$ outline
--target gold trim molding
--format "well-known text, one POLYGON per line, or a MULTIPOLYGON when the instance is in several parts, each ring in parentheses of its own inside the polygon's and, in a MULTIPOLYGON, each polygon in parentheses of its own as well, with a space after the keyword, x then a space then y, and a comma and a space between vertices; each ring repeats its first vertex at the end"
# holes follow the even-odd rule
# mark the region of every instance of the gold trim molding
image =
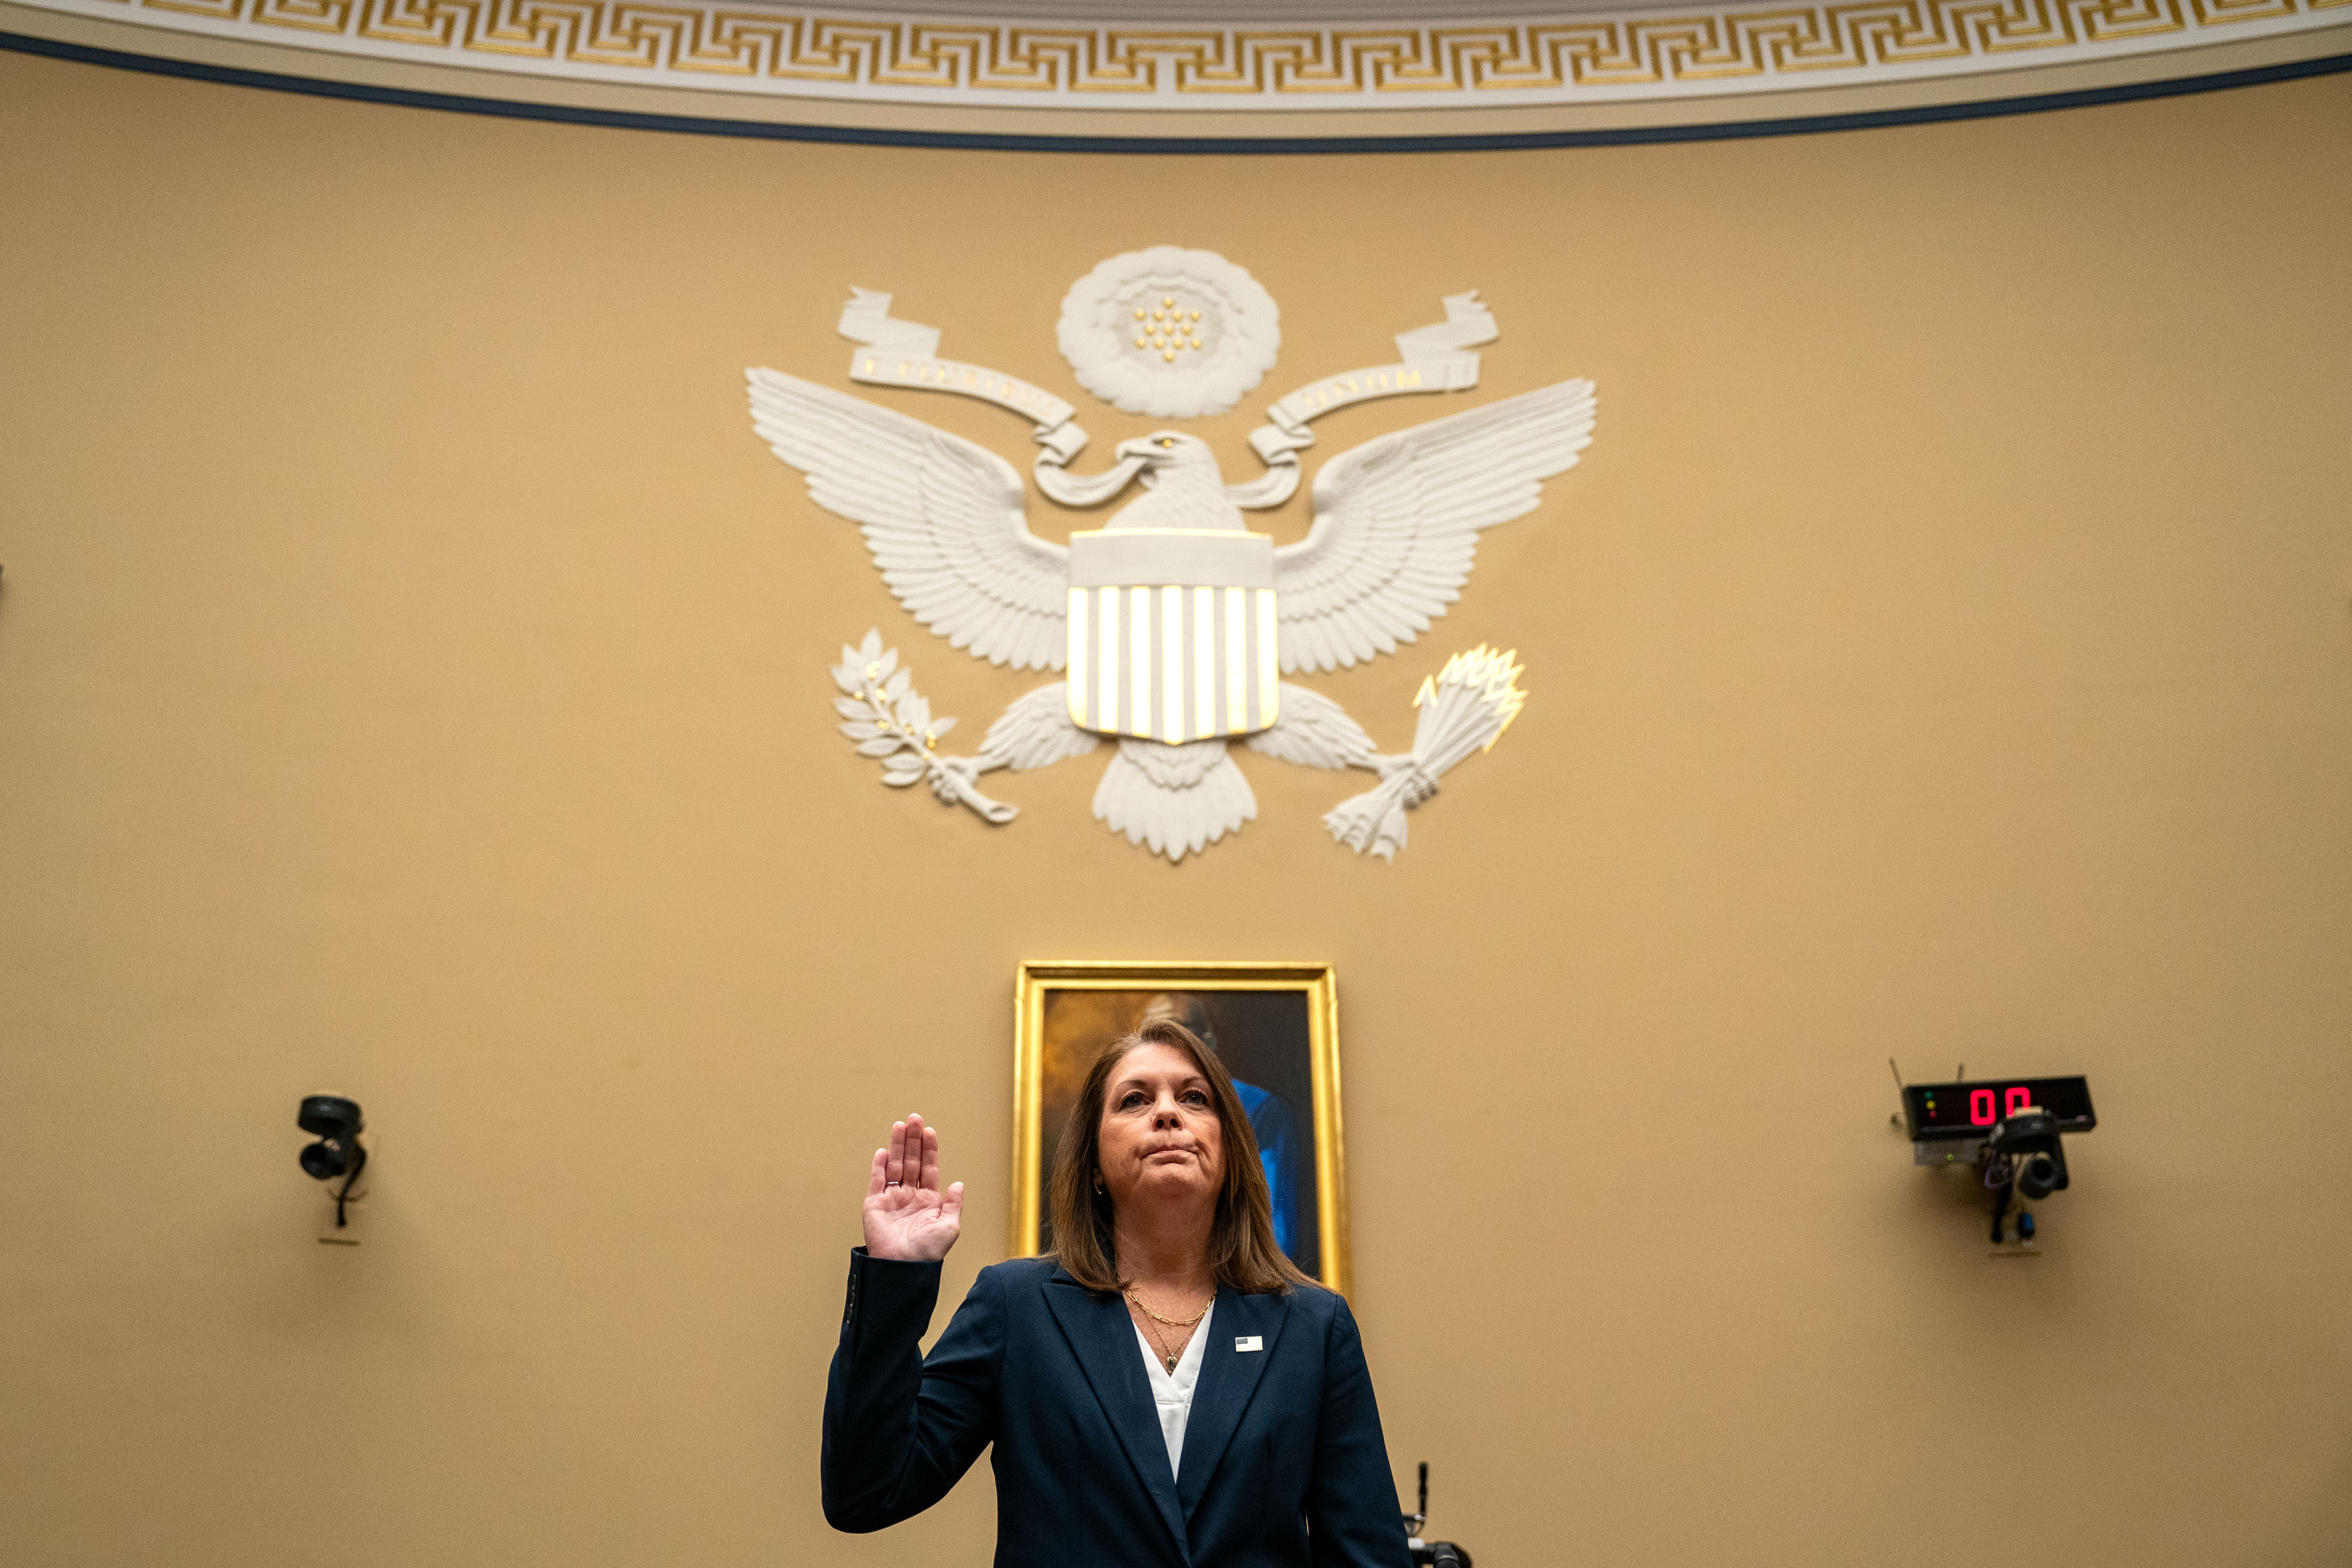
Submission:
POLYGON ((2340 26, 2352 18, 2352 0, 1816 0, 1468 25, 1166 26, 901 19, 737 5, 648 4, 631 0, 26 0, 44 11, 394 60, 730 93, 940 105, 1148 110, 1495 108, 1681 98, 2012 69, 2340 26))

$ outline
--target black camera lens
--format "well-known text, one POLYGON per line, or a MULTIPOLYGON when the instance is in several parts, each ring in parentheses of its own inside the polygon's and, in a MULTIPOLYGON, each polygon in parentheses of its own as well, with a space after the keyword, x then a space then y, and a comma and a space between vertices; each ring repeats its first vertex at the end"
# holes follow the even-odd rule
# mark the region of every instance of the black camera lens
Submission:
POLYGON ((2015 1181, 2018 1191, 2027 1198, 2036 1200, 2046 1197, 2060 1185, 2060 1166, 2048 1153, 2036 1153, 2022 1162, 2018 1167, 2015 1181))

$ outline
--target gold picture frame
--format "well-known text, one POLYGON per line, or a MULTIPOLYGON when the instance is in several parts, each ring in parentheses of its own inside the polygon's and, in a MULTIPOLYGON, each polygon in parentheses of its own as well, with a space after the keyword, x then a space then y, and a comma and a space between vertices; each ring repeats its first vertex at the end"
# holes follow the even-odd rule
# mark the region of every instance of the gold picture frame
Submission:
POLYGON ((1260 1141, 1276 1205, 1277 1237, 1304 1271, 1343 1295, 1348 1288, 1349 1258, 1334 966, 1323 963, 1053 961, 1022 963, 1016 977, 1011 1254, 1027 1258, 1044 1250, 1046 1172, 1072 1100, 1095 1052, 1153 1010, 1211 1026, 1207 1038, 1234 1077, 1260 1141), (1300 1150, 1289 1140, 1301 1132, 1308 1148, 1300 1150), (1297 1114, 1300 1099, 1309 1102, 1307 1116, 1297 1114))

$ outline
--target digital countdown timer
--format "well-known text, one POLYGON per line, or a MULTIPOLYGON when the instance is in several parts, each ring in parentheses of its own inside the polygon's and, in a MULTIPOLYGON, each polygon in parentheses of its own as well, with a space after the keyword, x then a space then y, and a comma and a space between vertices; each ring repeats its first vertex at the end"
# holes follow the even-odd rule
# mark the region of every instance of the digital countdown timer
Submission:
POLYGON ((1995 1123, 2031 1106, 2051 1112, 2061 1133, 2088 1131, 2097 1122, 2084 1077, 1990 1079, 1905 1087, 1903 1094, 1910 1137, 1916 1142, 1987 1137, 1995 1123))

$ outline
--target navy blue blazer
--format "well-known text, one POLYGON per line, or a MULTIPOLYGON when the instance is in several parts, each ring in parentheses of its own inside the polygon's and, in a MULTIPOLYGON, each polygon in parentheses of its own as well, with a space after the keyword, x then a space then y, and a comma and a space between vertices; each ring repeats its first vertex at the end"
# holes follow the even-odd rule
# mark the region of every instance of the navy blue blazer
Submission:
POLYGON ((873 1258, 853 1252, 846 1310, 827 1385, 822 1470, 824 1516, 838 1530, 864 1532, 905 1520, 941 1499, 991 1443, 999 1503, 998 1568, 1409 1568, 1410 1555, 1360 1333, 1343 1298, 1317 1287, 1255 1296, 1220 1288, 1175 1476, 1133 1326, 1123 1299, 1087 1292, 1048 1258, 1010 1260, 983 1269, 927 1359, 919 1351, 938 1298, 941 1265, 873 1258))

